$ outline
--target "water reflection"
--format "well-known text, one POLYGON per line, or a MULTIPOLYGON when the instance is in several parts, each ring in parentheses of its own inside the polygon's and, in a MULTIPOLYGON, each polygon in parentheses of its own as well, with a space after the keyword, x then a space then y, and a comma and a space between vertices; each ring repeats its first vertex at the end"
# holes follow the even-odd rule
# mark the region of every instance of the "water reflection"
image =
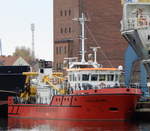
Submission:
POLYGON ((8 121, 8 127, 9 131, 45 131, 140 131, 137 125, 131 122, 115 121, 75 121, 57 120, 41 120, 23 119, 9 118, 8 121))
POLYGON ((6 131, 8 126, 8 122, 7 121, 9 120, 2 118, 0 118, 0 131, 6 131))

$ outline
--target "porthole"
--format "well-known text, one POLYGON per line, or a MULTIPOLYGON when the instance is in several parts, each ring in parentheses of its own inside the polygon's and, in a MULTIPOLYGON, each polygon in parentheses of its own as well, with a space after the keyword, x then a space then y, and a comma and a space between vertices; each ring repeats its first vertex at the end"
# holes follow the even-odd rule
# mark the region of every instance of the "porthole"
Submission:
POLYGON ((116 107, 110 107, 109 110, 112 111, 118 111, 118 108, 116 107))

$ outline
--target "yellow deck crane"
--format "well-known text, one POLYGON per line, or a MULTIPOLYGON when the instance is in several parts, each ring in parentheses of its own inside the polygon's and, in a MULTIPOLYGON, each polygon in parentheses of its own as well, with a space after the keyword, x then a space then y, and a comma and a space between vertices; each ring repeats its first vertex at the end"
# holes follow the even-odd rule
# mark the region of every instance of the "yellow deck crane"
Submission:
POLYGON ((61 88, 56 85, 61 84, 62 84, 65 79, 63 76, 63 74, 58 72, 56 74, 56 72, 52 74, 52 77, 46 76, 43 77, 43 82, 49 84, 51 88, 55 89, 55 90, 61 94, 66 94, 67 92, 67 87, 63 88, 61 88))
POLYGON ((32 76, 33 77, 38 75, 38 73, 36 72, 23 72, 22 74, 26 76, 25 84, 24 91, 20 93, 20 97, 24 99, 24 100, 28 100, 29 98, 30 97, 35 96, 37 92, 36 87, 35 86, 31 86, 30 81, 32 76))

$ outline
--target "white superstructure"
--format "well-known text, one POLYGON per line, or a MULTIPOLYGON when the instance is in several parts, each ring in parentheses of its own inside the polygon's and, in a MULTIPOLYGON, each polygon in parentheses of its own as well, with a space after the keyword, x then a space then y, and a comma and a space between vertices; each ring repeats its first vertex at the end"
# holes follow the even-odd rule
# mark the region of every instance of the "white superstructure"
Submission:
MULTIPOLYGON (((74 19, 80 21, 81 26, 82 30, 81 35, 81 47, 82 45, 81 53, 81 57, 82 55, 81 61, 69 61, 69 65, 67 70, 68 82, 72 90, 79 90, 96 89, 113 87, 117 86, 116 87, 120 86, 119 80, 121 72, 122 69, 118 68, 103 68, 103 66, 102 65, 97 63, 96 59, 96 55, 97 49, 100 47, 92 47, 93 51, 94 59, 89 61, 86 61, 85 58, 85 52, 84 45, 85 41, 84 28, 85 21, 87 21, 83 13, 82 16, 82 17, 78 19, 74 19)), ((69 58, 68 60, 70 60, 69 58)))

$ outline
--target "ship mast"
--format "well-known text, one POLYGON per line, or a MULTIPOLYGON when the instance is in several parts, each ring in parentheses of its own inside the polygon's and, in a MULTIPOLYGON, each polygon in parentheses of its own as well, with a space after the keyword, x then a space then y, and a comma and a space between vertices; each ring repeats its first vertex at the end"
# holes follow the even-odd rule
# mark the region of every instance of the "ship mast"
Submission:
POLYGON ((80 40, 81 38, 81 44, 82 48, 81 53, 82 57, 81 62, 85 62, 85 21, 87 21, 87 20, 84 15, 83 12, 80 19, 79 17, 79 21, 81 25, 81 35, 80 40))
POLYGON ((76 18, 72 20, 79 21, 81 25, 81 37, 80 35, 81 43, 81 47, 82 45, 81 50, 81 57, 82 55, 81 62, 83 62, 84 64, 85 60, 85 38, 86 40, 85 35, 85 21, 87 21, 87 19, 85 17, 84 13, 82 13, 80 18, 76 18))

